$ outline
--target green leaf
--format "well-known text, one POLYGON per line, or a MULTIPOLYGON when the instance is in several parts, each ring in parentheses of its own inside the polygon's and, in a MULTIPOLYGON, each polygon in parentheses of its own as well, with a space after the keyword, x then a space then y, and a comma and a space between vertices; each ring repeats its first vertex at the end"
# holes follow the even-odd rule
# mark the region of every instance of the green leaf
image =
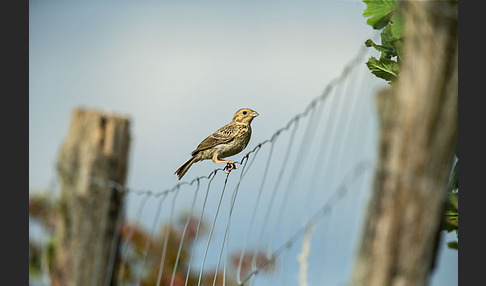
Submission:
POLYGON ((447 211, 449 211, 453 213, 458 213, 458 192, 451 192, 448 194, 448 198, 449 206, 447 211))
POLYGON ((451 192, 458 189, 458 161, 456 161, 452 172, 450 181, 448 187, 448 191, 451 192))
POLYGON ((363 13, 363 17, 368 17, 367 24, 371 25, 375 29, 380 29, 386 26, 392 16, 394 11, 397 9, 397 3, 393 0, 363 0, 364 3, 366 3, 367 7, 363 13))
POLYGON ((454 231, 456 231, 458 228, 457 224, 453 224, 454 222, 450 220, 445 219, 443 224, 441 226, 440 230, 443 231, 449 232, 454 231))
POLYGON ((403 17, 401 13, 396 13, 391 17, 390 21, 391 25, 391 32, 392 36, 396 39, 402 39, 403 35, 403 29, 404 25, 403 21, 403 17))
POLYGON ((444 218, 443 222, 440 229, 448 232, 452 231, 456 231, 456 236, 458 236, 458 192, 449 192, 448 195, 447 208, 444 213, 444 218))
POLYGON ((456 249, 457 251, 458 247, 458 243, 457 241, 454 241, 450 242, 447 244, 449 248, 454 249, 456 249))
MULTIPOLYGON (((394 52, 392 48, 380 45, 375 44, 371 39, 368 39, 365 43, 366 46, 368 47, 372 47, 376 49, 377 50, 382 53, 381 56, 382 57, 386 57, 386 55, 391 54, 394 52)), ((389 58, 391 58, 390 56, 389 58)))
POLYGON ((390 82, 394 80, 397 77, 398 73, 398 64, 397 62, 390 59, 384 58, 380 58, 379 60, 374 57, 371 57, 366 64, 373 74, 378 77, 386 80, 390 82))
POLYGON ((391 59, 392 57, 397 56, 396 46, 398 41, 397 40, 392 34, 392 27, 390 23, 388 23, 382 31, 380 35, 381 35, 381 44, 389 49, 387 52, 383 52, 380 56, 388 59, 391 59))

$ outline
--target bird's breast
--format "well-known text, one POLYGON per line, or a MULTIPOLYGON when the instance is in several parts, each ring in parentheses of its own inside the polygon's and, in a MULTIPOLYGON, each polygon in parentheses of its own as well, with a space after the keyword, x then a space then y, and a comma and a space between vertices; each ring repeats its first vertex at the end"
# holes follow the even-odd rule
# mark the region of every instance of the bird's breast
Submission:
POLYGON ((235 155, 239 153, 245 149, 249 142, 251 137, 251 128, 248 127, 241 130, 238 135, 236 135, 234 139, 226 143, 219 146, 218 150, 220 154, 220 158, 223 158, 235 155))

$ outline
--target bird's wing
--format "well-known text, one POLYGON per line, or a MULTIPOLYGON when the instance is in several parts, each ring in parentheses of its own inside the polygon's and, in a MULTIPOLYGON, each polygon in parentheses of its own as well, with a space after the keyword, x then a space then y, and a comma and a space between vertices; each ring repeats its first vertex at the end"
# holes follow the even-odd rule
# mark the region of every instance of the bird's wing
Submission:
POLYGON ((208 149, 220 144, 228 142, 234 139, 241 129, 237 124, 230 123, 222 127, 202 141, 192 153, 192 155, 202 150, 208 149))

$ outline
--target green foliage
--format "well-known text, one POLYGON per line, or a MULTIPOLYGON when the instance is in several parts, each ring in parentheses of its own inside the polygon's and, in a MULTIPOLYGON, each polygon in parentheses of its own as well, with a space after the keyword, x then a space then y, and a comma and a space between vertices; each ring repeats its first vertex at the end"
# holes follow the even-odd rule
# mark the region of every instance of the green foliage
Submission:
POLYGON ((382 29, 387 25, 391 18, 394 10, 396 10, 396 5, 395 1, 391 0, 363 0, 367 5, 367 7, 363 14, 364 17, 371 17, 367 20, 367 24, 371 25, 375 29, 382 29))
MULTIPOLYGON (((448 187, 448 199, 447 206, 446 210, 444 214, 444 220, 442 226, 442 230, 449 232, 454 231, 456 232, 456 236, 458 239, 458 160, 453 169, 448 187)), ((454 241, 448 243, 449 248, 456 249, 458 248, 458 241, 454 241)))
POLYGON ((451 242, 447 243, 447 244, 449 248, 458 250, 458 242, 455 241, 451 242))
POLYGON ((363 0, 367 7, 363 13, 363 17, 369 17, 367 23, 377 30, 382 30, 381 35, 381 44, 376 44, 370 39, 364 42, 367 47, 372 47, 381 53, 380 58, 371 57, 366 64, 370 70, 374 75, 391 83, 397 78, 399 70, 399 64, 401 60, 402 50, 403 26, 403 18, 399 11, 397 1, 393 0, 363 0))
POLYGON ((451 178, 448 186, 448 190, 449 192, 453 192, 458 190, 458 161, 457 161, 454 166, 453 171, 451 175, 451 178))
POLYGON ((392 60, 385 58, 380 58, 379 60, 374 57, 371 57, 366 64, 373 74, 388 81, 392 81, 397 77, 398 67, 398 63, 392 60))
POLYGON ((448 205, 444 215, 445 215, 445 223, 443 229, 443 230, 450 231, 457 231, 458 227, 458 193, 456 192, 450 192, 448 198, 448 205))

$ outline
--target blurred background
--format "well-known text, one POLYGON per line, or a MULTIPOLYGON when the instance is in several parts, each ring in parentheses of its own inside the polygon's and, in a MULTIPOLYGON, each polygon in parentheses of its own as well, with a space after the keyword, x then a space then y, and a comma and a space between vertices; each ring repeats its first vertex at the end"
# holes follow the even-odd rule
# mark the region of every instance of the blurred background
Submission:
MULTIPOLYGON (((265 140, 308 106, 357 54, 367 39, 377 37, 362 15, 366 5, 361 1, 328 1, 291 2, 263 1, 198 1, 179 1, 175 3, 148 1, 84 2, 29 1, 29 194, 46 193, 54 196, 58 187, 55 166, 60 147, 67 133, 73 109, 80 106, 126 115, 131 119, 131 141, 127 186, 140 190, 164 191, 179 183, 173 172, 189 158, 190 153, 200 141, 230 120, 237 108, 250 107, 260 114, 253 122, 253 135, 246 152, 265 140)), ((363 109, 364 122, 371 122, 363 139, 365 157, 374 160, 377 128, 373 94, 387 84, 368 73, 363 60, 362 71, 354 78, 368 81, 367 95, 357 107, 363 109)), ((455 233, 443 233, 436 270, 432 276, 431 285, 457 285, 458 266, 457 251, 447 248, 444 242, 455 238, 455 233)), ((208 174, 217 167, 209 160, 194 165, 186 175, 185 180, 208 174)), ((157 204, 148 204, 141 215, 141 223, 150 229, 157 204)), ((30 239, 41 239, 46 235, 41 227, 29 221, 30 239)), ((134 197, 127 205, 127 218, 135 217, 140 200, 134 197)), ((188 208, 193 200, 189 190, 180 196, 181 209, 188 208)), ((329 285, 342 285, 347 268, 335 278, 329 272, 329 285)), ((321 285, 321 274, 315 272, 315 278, 309 277, 310 285, 321 285)), ((351 217, 359 215, 361 208, 343 210, 351 217)), ((250 219, 242 214, 233 216, 234 224, 250 219)), ((215 265, 218 252, 208 257, 208 265, 215 265)), ((359 220, 354 222, 353 238, 359 233, 359 220)), ((257 189, 259 182, 248 182, 249 189, 257 189)), ((244 206, 254 195, 235 203, 244 206)), ((341 229, 340 238, 346 237, 346 229, 341 229)), ((262 173, 264 163, 254 171, 262 173)), ((244 231, 232 238, 246 236, 244 231)), ((217 204, 217 196, 208 206, 217 204)), ((244 152, 233 159, 240 160, 244 152)), ((217 234, 222 238, 224 228, 217 234)), ((327 258, 327 263, 331 263, 334 258, 327 258)), ((202 256, 203 248, 196 255, 202 256)), ((354 253, 348 249, 350 258, 354 253)))

